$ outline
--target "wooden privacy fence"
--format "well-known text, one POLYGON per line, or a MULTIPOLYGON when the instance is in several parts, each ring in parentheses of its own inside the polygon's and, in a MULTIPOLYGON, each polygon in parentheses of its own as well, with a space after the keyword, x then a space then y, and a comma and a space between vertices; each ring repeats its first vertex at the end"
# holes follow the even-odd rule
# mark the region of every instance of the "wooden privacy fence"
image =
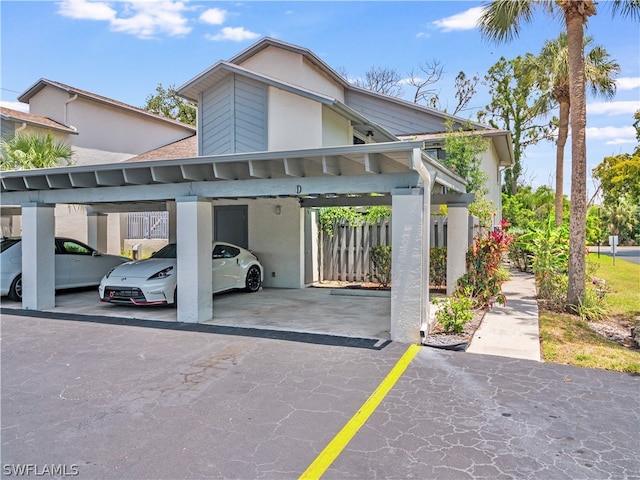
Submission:
POLYGON ((381 219, 374 223, 365 223, 361 225, 352 226, 345 222, 336 222, 333 227, 334 233, 333 237, 323 233, 322 248, 322 258, 323 278, 327 280, 348 281, 364 281, 369 280, 369 275, 373 272, 369 251, 370 247, 378 245, 391 245, 391 219, 381 219))
MULTIPOLYGON (((322 232, 322 280, 344 281, 353 282, 368 281, 373 271, 373 265, 370 258, 370 247, 380 245, 391 245, 391 218, 384 218, 376 222, 353 226, 344 221, 338 221, 333 225, 334 237, 322 232)), ((447 247, 447 217, 439 216, 433 216, 430 220, 430 247, 447 247)), ((469 245, 480 230, 477 217, 469 217, 469 245)))

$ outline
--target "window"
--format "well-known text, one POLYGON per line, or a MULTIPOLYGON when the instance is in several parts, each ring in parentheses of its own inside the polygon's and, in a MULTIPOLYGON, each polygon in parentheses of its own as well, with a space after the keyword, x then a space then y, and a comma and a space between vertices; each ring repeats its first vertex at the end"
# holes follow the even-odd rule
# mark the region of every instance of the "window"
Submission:
POLYGON ((92 250, 85 245, 69 240, 62 240, 61 245, 60 253, 65 254, 90 255, 92 255, 92 250))
POLYGON ((233 258, 240 254, 240 250, 232 246, 223 244, 219 244, 215 246, 212 255, 212 259, 233 258))

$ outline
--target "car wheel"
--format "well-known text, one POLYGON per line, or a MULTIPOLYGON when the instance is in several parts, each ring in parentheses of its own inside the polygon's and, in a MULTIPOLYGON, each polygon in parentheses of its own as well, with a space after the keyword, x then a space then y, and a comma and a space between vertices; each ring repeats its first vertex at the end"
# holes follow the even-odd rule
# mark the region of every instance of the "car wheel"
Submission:
POLYGON ((17 301, 22 301, 22 277, 20 273, 13 281, 11 285, 8 293, 8 297, 12 300, 17 301))
POLYGON ((259 290, 261 286, 261 272, 259 266, 254 265, 249 268, 247 274, 245 286, 246 291, 251 292, 255 292, 259 290))

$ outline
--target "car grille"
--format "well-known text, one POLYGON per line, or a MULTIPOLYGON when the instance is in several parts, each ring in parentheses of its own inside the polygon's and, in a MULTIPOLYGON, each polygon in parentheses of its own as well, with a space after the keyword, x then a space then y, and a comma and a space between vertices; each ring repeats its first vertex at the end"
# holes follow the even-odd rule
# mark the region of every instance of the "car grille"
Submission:
POLYGON ((104 296, 106 300, 114 302, 123 302, 130 303, 132 299, 136 301, 142 302, 146 302, 146 299, 141 290, 137 288, 130 288, 126 289, 111 287, 106 287, 104 296))

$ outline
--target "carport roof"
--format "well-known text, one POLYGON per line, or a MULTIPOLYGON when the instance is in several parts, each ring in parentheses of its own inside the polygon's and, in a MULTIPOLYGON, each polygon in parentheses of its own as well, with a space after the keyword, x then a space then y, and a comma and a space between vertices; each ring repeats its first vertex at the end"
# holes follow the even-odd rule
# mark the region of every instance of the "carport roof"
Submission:
MULTIPOLYGON (((150 161, 0 172, 1 189, 4 205, 18 205, 29 203, 117 204, 131 202, 160 202, 184 196, 201 196, 207 198, 225 198, 283 196, 306 198, 377 193, 390 193, 393 189, 416 187, 420 180, 412 162, 413 151, 424 148, 424 141, 391 142, 297 150, 243 153, 150 161)), ((433 157, 422 151, 421 159, 430 172, 434 182, 459 192, 465 192, 465 181, 437 162, 433 157)))

